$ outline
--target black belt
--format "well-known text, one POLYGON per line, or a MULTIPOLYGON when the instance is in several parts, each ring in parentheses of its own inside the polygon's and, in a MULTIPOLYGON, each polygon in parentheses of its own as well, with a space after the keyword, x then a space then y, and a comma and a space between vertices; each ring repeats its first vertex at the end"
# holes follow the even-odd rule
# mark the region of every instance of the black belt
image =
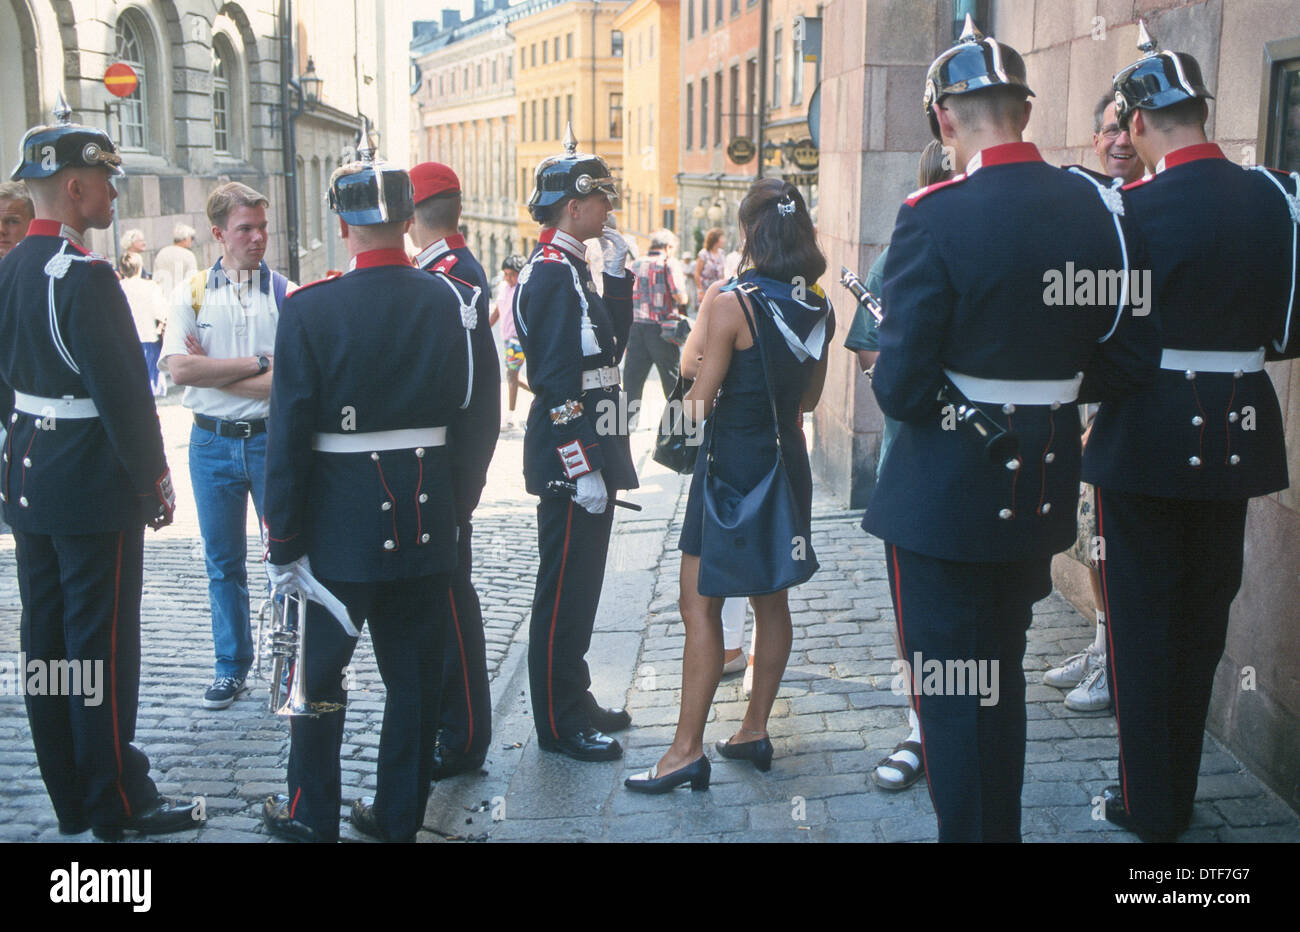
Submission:
POLYGON ((245 439, 267 431, 267 418, 250 420, 226 421, 209 417, 196 412, 193 417, 197 426, 224 437, 245 439))

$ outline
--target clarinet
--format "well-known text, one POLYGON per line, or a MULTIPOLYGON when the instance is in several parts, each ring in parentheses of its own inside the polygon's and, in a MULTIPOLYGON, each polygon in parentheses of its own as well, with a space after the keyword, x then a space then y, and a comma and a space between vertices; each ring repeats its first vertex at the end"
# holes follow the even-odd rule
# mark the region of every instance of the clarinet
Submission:
MULTIPOLYGON (((1021 465, 1018 436, 1002 426, 970 400, 946 377, 935 398, 941 408, 952 405, 958 423, 964 425, 976 434, 991 462, 1012 471, 1018 470, 1021 465)), ((868 291, 857 275, 846 267, 842 267, 840 281, 879 324, 883 319, 883 306, 877 297, 868 291)))

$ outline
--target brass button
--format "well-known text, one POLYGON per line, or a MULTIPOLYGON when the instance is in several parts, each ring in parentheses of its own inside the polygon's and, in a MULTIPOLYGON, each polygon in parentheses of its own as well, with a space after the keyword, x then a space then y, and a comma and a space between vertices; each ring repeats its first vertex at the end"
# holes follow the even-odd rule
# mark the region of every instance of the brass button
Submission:
POLYGON ((1054 453, 1048 452, 1044 458, 1044 462, 1049 464, 1054 462, 1055 457, 1054 453))
POLYGON ((11 423, 16 423, 18 419, 18 414, 15 412, 11 414, 11 423))
POLYGON ((371 452, 370 457, 372 460, 377 462, 380 458, 378 452, 371 452))
POLYGON ((1060 401, 1053 401, 1050 406, 1051 410, 1055 411, 1059 409, 1061 405, 1060 401))
POLYGON ((383 548, 390 551, 395 549, 396 545, 395 541, 391 539, 383 541, 383 548))
POLYGON ((1229 459, 1230 464, 1235 465, 1240 464, 1240 456, 1236 454, 1232 454, 1229 459))
POLYGON ((29 468, 33 465, 30 457, 24 457, 23 462, 23 466, 29 468))
POLYGON ((1039 510, 1040 515, 1046 515, 1050 512, 1051 508, 1051 503, 1044 503, 1039 510))
POLYGON ((1244 374, 1243 370, 1238 369, 1233 372, 1234 379, 1240 379, 1244 374))
POLYGON ((998 518, 1004 520, 1011 520, 1013 514, 1010 508, 1002 508, 998 513, 998 518))
POLYGON ((415 449, 415 455, 419 458, 423 458, 425 454, 425 449, 421 447, 415 449))
POLYGON ((1239 420, 1239 416, 1237 412, 1233 411, 1228 413, 1228 421, 1231 423, 1235 423, 1239 420))
POLYGON ((1192 416, 1191 422, 1193 426, 1200 427, 1204 423, 1203 419, 1200 415, 1192 416))
POLYGON ((421 539, 421 543, 428 543, 430 539, 430 534, 426 532, 422 534, 421 539))
POLYGON ((418 500, 421 504, 427 502, 428 498, 427 493, 420 493, 418 500))
POLYGON ((1002 405, 1002 413, 1009 415, 1014 414, 1015 410, 1015 405, 1011 403, 1006 403, 1002 405))
POLYGON ((1185 378, 1190 381, 1195 379, 1196 375, 1195 371, 1189 369, 1185 371, 1185 378))
POLYGON ((391 510, 393 504, 389 501, 385 501, 381 503, 381 510, 386 512, 391 510))
POLYGON ((1192 467, 1199 467, 1201 464, 1201 459, 1197 456, 1191 456, 1188 461, 1188 464, 1192 467))
POLYGON ((25 497, 20 497, 19 502, 20 506, 25 508, 29 506, 28 499, 24 496, 25 497))

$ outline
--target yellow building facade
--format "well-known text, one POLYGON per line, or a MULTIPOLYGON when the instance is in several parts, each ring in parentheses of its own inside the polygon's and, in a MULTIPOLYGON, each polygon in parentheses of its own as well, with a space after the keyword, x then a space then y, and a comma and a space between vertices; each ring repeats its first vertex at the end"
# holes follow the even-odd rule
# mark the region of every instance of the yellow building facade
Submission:
POLYGON ((679 206, 675 176, 679 170, 679 143, 680 135, 678 102, 681 69, 680 46, 680 0, 634 0, 616 19, 613 26, 624 35, 623 80, 624 107, 623 172, 623 228, 634 235, 641 252, 648 248, 648 235, 657 228, 676 229, 679 206))
MULTIPOLYGON (((518 187, 518 235, 526 253, 536 244, 539 228, 528 214, 526 204, 537 165, 545 158, 560 152, 566 123, 571 121, 581 152, 602 156, 622 186, 625 126, 623 93, 625 40, 615 21, 630 4, 607 0, 531 0, 508 9, 508 29, 514 39, 514 74, 518 133, 515 156, 518 187)), ((619 211, 621 223, 626 226, 626 207, 619 211)))

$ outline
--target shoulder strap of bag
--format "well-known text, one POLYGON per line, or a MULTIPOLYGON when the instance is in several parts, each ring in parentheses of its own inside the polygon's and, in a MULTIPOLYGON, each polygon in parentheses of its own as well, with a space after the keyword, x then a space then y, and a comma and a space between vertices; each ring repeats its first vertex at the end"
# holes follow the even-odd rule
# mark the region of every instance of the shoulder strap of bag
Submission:
POLYGON ((783 458, 783 453, 780 435, 780 428, 774 396, 768 372, 768 364, 764 348, 756 327, 756 321, 752 316, 746 298, 750 296, 751 291, 759 290, 751 283, 740 286, 737 290, 737 296, 740 302, 755 345, 758 346, 764 382, 767 393, 772 414, 778 454, 778 458, 783 458))

